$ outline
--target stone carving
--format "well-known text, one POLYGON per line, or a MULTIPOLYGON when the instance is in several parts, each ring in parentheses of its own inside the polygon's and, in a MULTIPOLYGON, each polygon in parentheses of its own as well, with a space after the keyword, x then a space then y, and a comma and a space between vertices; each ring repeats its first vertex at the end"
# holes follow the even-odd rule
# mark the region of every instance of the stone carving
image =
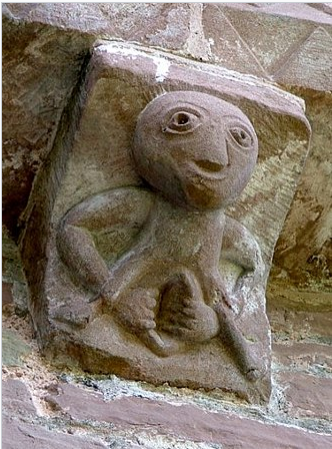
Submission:
POLYGON ((61 367, 77 366, 92 373, 115 374, 126 378, 182 387, 211 389, 220 388, 253 402, 267 402, 271 389, 271 354, 269 325, 265 311, 265 289, 274 247, 287 212, 307 149, 310 132, 300 103, 292 96, 264 82, 167 54, 155 54, 138 47, 116 43, 98 43, 79 84, 63 114, 51 151, 38 173, 22 221, 20 251, 29 288, 29 307, 43 354, 61 367))
POLYGON ((230 349, 235 362, 248 379, 254 381, 263 376, 267 368, 264 359, 255 356, 251 344, 243 335, 236 318, 241 312, 245 301, 250 301, 256 286, 263 281, 264 266, 258 245, 247 229, 237 221, 225 215, 224 209, 237 198, 247 184, 255 166, 258 152, 258 143, 255 131, 247 116, 237 107, 216 97, 204 93, 191 91, 180 91, 163 94, 151 101, 138 117, 131 154, 137 171, 146 184, 145 187, 124 187, 103 192, 86 199, 69 210, 60 222, 57 233, 57 247, 62 261, 66 264, 74 281, 85 286, 91 294, 90 302, 99 302, 98 313, 110 314, 123 329, 134 335, 156 355, 165 357, 184 352, 190 347, 208 342, 218 336, 230 349), (98 248, 97 232, 118 228, 122 224, 136 228, 135 238, 124 246, 122 253, 109 264, 106 254, 111 252, 111 240, 107 241, 106 248, 98 248), (219 266, 221 257, 242 268, 232 293, 219 266))

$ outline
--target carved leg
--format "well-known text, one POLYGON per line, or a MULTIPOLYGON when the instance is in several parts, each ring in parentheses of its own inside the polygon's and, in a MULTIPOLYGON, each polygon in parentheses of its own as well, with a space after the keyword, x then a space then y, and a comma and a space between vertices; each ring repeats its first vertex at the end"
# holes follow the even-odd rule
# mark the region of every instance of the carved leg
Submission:
POLYGON ((236 324, 231 312, 225 308, 225 306, 220 302, 214 308, 219 318, 222 331, 221 330, 221 335, 226 344, 230 346, 235 359, 244 375, 251 381, 256 381, 264 376, 266 370, 265 366, 262 366, 262 361, 258 359, 253 352, 250 343, 246 340, 241 331, 236 324))
POLYGON ((243 335, 236 323, 236 313, 232 306, 232 299, 228 296, 221 277, 219 272, 203 279, 203 287, 205 295, 209 300, 211 305, 218 317, 220 325, 220 335, 225 345, 231 348, 232 354, 236 362, 245 376, 251 381, 255 381, 264 376, 266 369, 261 360, 258 360, 254 353, 252 346, 243 335))

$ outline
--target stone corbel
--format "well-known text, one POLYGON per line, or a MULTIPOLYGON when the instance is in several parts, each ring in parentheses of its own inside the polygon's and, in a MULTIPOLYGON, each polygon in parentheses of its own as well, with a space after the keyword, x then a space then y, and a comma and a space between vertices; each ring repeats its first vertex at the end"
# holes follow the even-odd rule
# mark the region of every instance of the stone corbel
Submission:
POLYGON ((253 402, 267 402, 271 388, 271 348, 269 324, 265 312, 265 289, 274 247, 291 203, 308 148, 310 129, 299 99, 259 79, 164 53, 125 44, 100 42, 95 48, 83 79, 64 113, 52 151, 37 176, 25 215, 25 228, 21 237, 20 248, 30 292, 30 309, 43 352, 57 364, 68 366, 76 363, 85 370, 96 373, 114 373, 127 378, 177 386, 230 391, 253 402))

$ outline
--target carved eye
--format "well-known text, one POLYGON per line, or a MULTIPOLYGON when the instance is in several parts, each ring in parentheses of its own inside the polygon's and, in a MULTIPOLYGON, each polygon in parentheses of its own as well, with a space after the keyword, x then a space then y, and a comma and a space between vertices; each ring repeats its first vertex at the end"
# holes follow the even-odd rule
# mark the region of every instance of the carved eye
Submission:
POLYGON ((163 126, 162 131, 165 133, 182 134, 191 132, 195 130, 201 123, 198 115, 188 111, 184 110, 180 110, 173 113, 171 117, 165 126, 163 126))
POLYGON ((252 148, 254 144, 254 140, 250 132, 245 129, 241 126, 234 126, 229 129, 229 132, 232 138, 240 147, 244 149, 248 149, 252 148))

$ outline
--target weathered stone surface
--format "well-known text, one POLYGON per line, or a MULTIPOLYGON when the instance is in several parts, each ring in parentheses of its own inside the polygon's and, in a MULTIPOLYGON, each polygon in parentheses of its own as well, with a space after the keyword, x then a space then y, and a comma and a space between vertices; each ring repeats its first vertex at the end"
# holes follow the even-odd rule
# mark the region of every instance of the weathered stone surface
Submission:
POLYGON ((4 306, 13 302, 12 291, 11 293, 12 284, 6 282, 2 282, 2 306, 4 306))
POLYGON ((68 30, 75 30, 85 34, 107 39, 119 39, 138 42, 167 49, 179 49, 185 44, 189 36, 190 26, 190 5, 186 4, 166 3, 153 3, 148 6, 143 3, 89 3, 78 5, 67 3, 52 3, 48 4, 38 3, 28 5, 23 3, 19 4, 9 4, 5 5, 16 20, 23 20, 27 23, 40 23, 68 30))
MULTIPOLYGON (((210 44, 211 52, 215 61, 219 64, 230 69, 245 73, 251 73, 258 76, 267 78, 268 74, 257 58, 253 53, 245 40, 240 37, 239 33, 228 18, 223 11, 223 6, 220 4, 204 5, 203 16, 203 24, 205 37, 210 44)), ((241 30, 243 25, 241 22, 241 30)))
POLYGON ((105 403, 99 393, 85 391, 71 385, 61 385, 57 396, 53 395, 47 399, 59 407, 73 419, 77 421, 90 420, 97 422, 103 421, 114 424, 118 428, 133 426, 138 429, 142 426, 146 429, 156 429, 158 433, 172 435, 194 441, 203 441, 207 443, 220 443, 223 448, 230 449, 235 447, 249 449, 265 448, 278 449, 294 448, 299 449, 309 448, 326 449, 331 443, 331 436, 317 435, 295 428, 279 425, 271 425, 248 419, 238 417, 229 413, 213 413, 204 411, 193 405, 180 405, 175 406, 168 403, 137 398, 122 398, 105 403))
POLYGON ((63 109, 79 76, 79 72, 92 41, 89 37, 70 31, 64 31, 38 23, 31 24, 18 22, 8 15, 3 15, 2 67, 4 72, 3 83, 3 185, 3 222, 17 239, 19 231, 17 227, 19 215, 25 208, 35 173, 51 147, 56 129, 63 109))
MULTIPOLYGON (((331 194, 328 188, 332 174, 329 166, 331 133, 330 121, 331 97, 327 90, 331 89, 330 60, 326 57, 331 48, 331 6, 327 4, 282 4, 278 3, 201 5, 108 5, 99 3, 93 5, 47 4, 8 4, 5 8, 4 31, 4 69, 9 68, 8 80, 4 72, 4 117, 12 124, 9 131, 5 122, 4 149, 5 222, 13 234, 18 235, 17 218, 25 207, 34 175, 52 147, 55 133, 64 107, 78 78, 83 61, 95 37, 101 37, 130 40, 179 51, 193 58, 216 63, 243 73, 251 73, 278 83, 285 89, 305 99, 307 115, 313 127, 312 149, 300 181, 298 190, 276 251, 273 289, 269 289, 270 297, 269 313, 277 342, 273 348, 276 371, 285 389, 287 402, 285 410, 291 411, 291 422, 310 423, 312 429, 317 418, 328 418, 331 406, 321 400, 327 396, 324 390, 325 380, 318 377, 317 383, 301 374, 299 383, 292 371, 327 377, 331 371, 331 352, 327 343, 331 341, 331 298, 326 288, 330 285, 331 262, 330 227, 331 194), (22 51, 16 51, 25 41, 29 42, 22 51), (53 68, 47 69, 50 60, 53 68), (57 71, 58 61, 62 70, 57 71), (319 345, 311 341, 326 343, 319 345), (289 371, 284 377, 283 370, 289 371)), ((73 304, 60 306, 61 317, 81 329, 85 327, 91 308, 73 304)), ((304 443, 296 431, 286 447, 305 447, 330 446, 330 441, 316 442, 311 438, 304 443)), ((235 441, 231 430, 223 442, 222 447, 247 447, 246 437, 239 432, 235 441)), ((27 404, 28 414, 31 405, 29 393, 25 398, 24 385, 18 383, 11 388, 27 404)), ((11 258, 5 261, 6 281, 11 284, 16 279, 11 258)), ((255 440, 255 447, 267 448, 263 428, 260 441, 255 440)), ((41 444, 30 438, 18 443, 20 447, 41 444)), ((12 405, 24 414, 25 406, 13 399, 12 405)), ((22 435, 15 427, 9 433, 22 435)), ((35 311, 38 321, 44 315, 35 311)), ((282 431, 278 433, 280 441, 284 441, 282 431)), ((60 447, 68 447, 68 442, 61 442, 60 447)), ((241 427, 243 420, 238 420, 235 426, 241 427)), ((43 441, 42 447, 49 447, 48 441, 43 441)), ((17 306, 17 289, 13 290, 17 306)), ((14 364, 23 360, 15 356, 14 364)), ((12 444, 9 436, 4 443, 12 444)), ((71 349, 77 357, 77 347, 71 349)), ((190 418, 185 413, 186 423, 190 418)), ((41 265, 36 265, 37 273, 41 265)))
POLYGON ((274 80, 283 85, 300 86, 304 88, 311 88, 319 91, 332 90, 332 84, 331 76, 332 72, 332 37, 324 28, 316 28, 300 47, 288 58, 286 63, 276 70, 273 76, 274 80))
POLYGON ((316 376, 297 373, 283 373, 278 375, 278 381, 283 386, 286 400, 289 404, 289 415, 298 418, 305 417, 310 418, 315 417, 325 419, 330 421, 332 416, 332 379, 326 378, 321 378, 316 376))
MULTIPOLYGON (((284 398, 286 405, 288 416, 298 419, 318 419, 330 422, 332 413, 332 380, 331 376, 332 370, 332 354, 331 347, 326 345, 306 342, 298 343, 290 340, 289 342, 277 343, 273 343, 273 349, 275 368, 275 379, 284 392, 284 398)), ((302 322, 302 326, 306 328, 306 323, 302 322)))
POLYGON ((317 195, 320 186, 325 186, 331 174, 325 162, 329 160, 329 126, 323 123, 329 116, 328 96, 317 97, 310 91, 303 91, 305 85, 314 91, 327 91, 331 88, 330 61, 328 55, 331 50, 331 22, 330 7, 324 3, 312 4, 230 4, 206 5, 150 4, 26 4, 4 4, 3 81, 4 146, 3 183, 4 222, 17 239, 19 232, 18 219, 25 206, 36 171, 50 150, 61 113, 78 78, 80 69, 94 38, 122 39, 180 51, 194 58, 217 63, 240 72, 253 74, 282 82, 286 89, 299 88, 298 94, 320 108, 316 114, 307 113, 315 128, 312 151, 282 237, 281 244, 276 250, 277 266, 297 282, 305 280, 305 272, 309 271, 313 281, 317 281, 323 270, 312 269, 318 256, 319 264, 326 267, 326 260, 332 259, 327 220, 331 205, 326 199, 327 189, 321 195, 317 195), (288 267, 293 264, 292 255, 300 252, 301 259, 294 269, 288 267), (303 239, 308 228, 313 231, 311 237, 303 245, 303 239), (140 27, 143 19, 145 27, 140 27), (311 265, 306 260, 315 261, 311 265), (317 162, 320 157, 324 163, 317 162))
MULTIPOLYGON (((331 189, 332 164, 331 153, 332 129, 330 117, 330 112, 332 108, 332 95, 328 92, 323 94, 305 90, 300 92, 306 101, 306 111, 313 128, 310 154, 305 165, 294 200, 275 250, 274 261, 275 270, 273 275, 275 286, 282 291, 282 283, 295 285, 301 283, 308 292, 312 305, 321 296, 328 295, 331 290, 332 268, 331 221, 332 200, 331 189)), ((271 290, 271 300, 274 293, 271 290)), ((326 297, 326 303, 331 302, 326 297)))
POLYGON ((319 369, 324 375, 324 371, 331 371, 332 367, 332 352, 330 347, 325 345, 312 343, 302 343, 292 342, 288 344, 274 343, 273 346, 273 352, 274 356, 278 362, 280 364, 287 368, 298 371, 299 370, 310 372, 310 371, 319 373, 319 369))
POLYGON ((275 334, 276 340, 280 339, 284 339, 288 341, 299 341, 303 340, 312 341, 325 344, 331 344, 331 328, 332 324, 331 301, 331 293, 323 294, 320 292, 308 295, 305 302, 304 299, 308 292, 292 294, 288 289, 286 294, 278 294, 273 298, 268 301, 268 307, 267 311, 272 328, 275 334), (314 297, 318 297, 321 300, 323 295, 323 301, 319 301, 314 297), (310 298, 314 306, 310 308, 310 298), (296 302, 292 299, 294 295, 296 302), (290 301, 286 302, 289 297, 290 301))
POLYGON ((9 379, 2 382, 2 410, 5 415, 15 416, 22 415, 36 415, 36 410, 33 404, 31 395, 28 390, 26 386, 22 381, 15 379, 9 379))
POLYGON ((24 423, 3 416, 2 425, 2 447, 5 449, 46 449, 64 449, 106 449, 107 446, 98 442, 94 441, 89 438, 72 435, 46 430, 39 426, 24 423))
POLYGON ((144 43, 149 45, 172 49, 182 48, 189 38, 190 26, 192 13, 189 4, 138 4, 95 3, 89 4, 51 3, 9 3, 2 6, 3 24, 2 60, 3 74, 2 102, 3 120, 3 221, 13 236, 17 238, 20 230, 18 220, 27 203, 28 197, 35 174, 53 144, 54 134, 57 128, 61 114, 78 79, 85 58, 89 53, 92 43, 96 38, 119 39, 144 43))
POLYGON ((286 283, 296 285, 305 283, 309 292, 321 283, 321 289, 330 288, 332 251, 331 238, 331 189, 325 188, 330 184, 331 174, 331 128, 330 124, 332 65, 332 20, 329 7, 322 3, 312 4, 255 3, 251 4, 237 3, 224 3, 219 5, 209 4, 204 5, 203 16, 204 37, 210 44, 211 59, 226 67, 245 73, 251 73, 272 80, 305 99, 307 115, 313 127, 313 136, 311 144, 311 151, 301 178, 297 193, 275 252, 275 264, 277 269, 270 278, 271 284, 280 275, 287 276, 286 283))
POLYGON ((31 349, 23 340, 18 332, 11 330, 4 329, 2 335, 2 360, 4 365, 9 366, 20 366, 24 363, 23 358, 28 355, 31 349))
POLYGON ((321 24, 332 25, 332 20, 330 14, 331 10, 328 4, 324 3, 298 3, 290 2, 284 4, 280 2, 244 3, 230 3, 224 2, 224 7, 235 9, 242 11, 251 11, 258 14, 274 16, 275 15, 288 20, 292 17, 298 21, 301 20, 321 24))
MULTIPOLYGON (((312 314, 310 318, 315 321, 313 313, 318 312, 326 313, 328 319, 332 310, 332 293, 329 291, 324 291, 322 287, 326 282, 325 277, 321 276, 321 283, 318 281, 316 285, 312 285, 311 291, 305 284, 303 288, 298 288, 294 285, 290 286, 288 278, 284 279, 280 277, 274 280, 268 287, 267 292, 270 303, 270 309, 276 308, 280 310, 283 308, 291 311, 308 312, 312 314)), ((272 276, 274 276, 278 268, 274 267, 272 276)), ((295 265, 291 268, 295 270, 295 265)))
POLYGON ((2 305, 6 307, 6 304, 14 304, 15 312, 19 315, 25 315, 28 313, 27 298, 27 289, 26 282, 23 271, 18 247, 8 235, 8 231, 3 228, 2 241, 2 269, 3 291, 2 305))
POLYGON ((331 37, 328 31, 332 31, 332 20, 330 16, 303 4, 289 8, 285 5, 276 3, 268 6, 256 7, 244 4, 205 4, 203 12, 203 22, 205 38, 210 42, 211 54, 220 63, 224 66, 245 73, 251 73, 267 78, 272 78, 278 81, 287 80, 287 84, 308 87, 318 90, 326 90, 330 82, 331 60, 329 56, 331 49, 331 37))
MULTIPOLYGON (((259 142, 259 156, 257 169, 237 205, 228 208, 227 213, 253 231, 261 249, 265 267, 258 303, 254 306, 254 295, 244 301, 243 310, 236 319, 236 325, 249 340, 258 342, 252 348, 263 358, 268 352, 269 340, 264 312, 264 285, 268 272, 274 245, 291 201, 300 171, 307 152, 309 129, 300 104, 296 99, 264 83, 220 71, 212 67, 207 70, 202 65, 186 64, 185 60, 163 55, 157 56, 126 45, 99 45, 93 55, 85 88, 88 95, 79 101, 84 103, 81 120, 79 108, 67 111, 45 171, 41 171, 26 214, 28 222, 21 248, 32 297, 31 308, 44 348, 56 355, 75 356, 85 369, 102 372, 112 372, 132 378, 140 378, 158 383, 168 381, 174 385, 230 389, 253 400, 269 396, 262 391, 268 388, 268 369, 264 382, 255 386, 243 378, 237 367, 220 370, 219 366, 235 366, 218 341, 212 339, 208 351, 203 344, 191 351, 181 361, 181 354, 161 359, 142 346, 138 357, 137 339, 130 333, 126 336, 99 302, 89 303, 91 292, 69 278, 67 269, 60 261, 54 246, 55 230, 64 216, 73 206, 94 195, 124 186, 140 186, 141 182, 129 155, 137 117, 151 99, 166 91, 190 90, 208 93, 240 106, 253 123, 259 142), (38 279, 30 262, 31 258, 41 264, 38 279), (46 306, 57 336, 49 332, 48 318, 44 311, 46 306), (43 265, 46 246, 51 258, 47 267, 43 265), (51 196, 40 196, 40 192, 52 192, 51 196), (72 115, 76 117, 78 128, 71 120, 72 115), (208 363, 210 367, 208 374, 204 367, 208 363), (87 346, 82 353, 82 341, 87 346), (259 340, 265 349, 259 349, 259 340), (271 139, 271 129, 276 139, 271 139), (206 359, 209 349, 212 354, 206 359), (181 367, 174 371, 174 365, 181 367)), ((136 229, 126 230, 122 221, 122 235, 112 233, 113 255, 109 255, 111 264, 130 242, 136 229)), ((234 280, 239 276, 233 265, 221 268, 234 280)), ((143 207, 136 226, 141 222, 147 203, 142 202, 143 207)), ((100 239, 101 254, 110 248, 100 239)), ((103 270, 97 269, 97 275, 101 276, 103 270)))

